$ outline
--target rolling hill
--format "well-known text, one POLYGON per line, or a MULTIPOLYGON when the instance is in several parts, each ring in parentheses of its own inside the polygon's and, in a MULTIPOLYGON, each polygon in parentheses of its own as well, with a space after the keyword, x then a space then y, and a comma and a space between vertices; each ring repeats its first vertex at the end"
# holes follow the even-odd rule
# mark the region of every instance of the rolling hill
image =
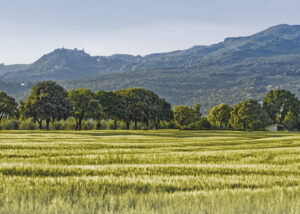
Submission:
MULTIPOLYGON (((93 57, 88 54, 83 50, 78 50, 76 49, 72 50, 63 48, 61 49, 57 49, 52 52, 47 54, 43 56, 35 62, 25 67, 20 65, 19 66, 15 65, 16 69, 0 74, 0 79, 11 82, 18 81, 38 81, 51 79, 56 81, 63 80, 70 80, 82 78, 88 78, 98 76, 106 73, 127 71, 128 69, 126 67, 136 63, 140 57, 136 57, 129 55, 115 55, 107 57, 99 56, 93 57)), ((4 67, 8 70, 9 65, 4 67)))

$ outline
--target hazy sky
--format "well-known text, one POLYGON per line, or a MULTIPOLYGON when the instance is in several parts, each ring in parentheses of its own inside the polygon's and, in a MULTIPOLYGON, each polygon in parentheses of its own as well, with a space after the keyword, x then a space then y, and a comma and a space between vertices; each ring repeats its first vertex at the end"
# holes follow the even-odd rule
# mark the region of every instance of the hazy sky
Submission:
POLYGON ((36 60, 42 55, 60 47, 84 49, 92 55, 109 55, 117 53, 125 53, 137 55, 143 55, 155 52, 164 52, 179 49, 185 49, 195 45, 202 45, 220 42, 226 37, 247 35, 255 33, 273 25, 285 23, 290 24, 300 24, 300 0, 0 0, 0 63, 10 64, 15 63, 30 63, 36 60))

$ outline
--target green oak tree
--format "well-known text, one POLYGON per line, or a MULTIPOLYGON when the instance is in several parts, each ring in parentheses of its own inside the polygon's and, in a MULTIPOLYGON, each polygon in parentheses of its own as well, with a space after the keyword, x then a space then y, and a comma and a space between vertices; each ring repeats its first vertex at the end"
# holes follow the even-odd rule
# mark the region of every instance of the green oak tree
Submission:
POLYGON ((260 129, 262 129, 268 124, 269 120, 268 116, 264 110, 263 110, 258 102, 254 100, 250 100, 248 101, 244 101, 240 102, 234 106, 231 112, 231 116, 229 122, 231 126, 235 129, 241 130, 260 129), (259 126, 256 124, 260 124, 259 126))
POLYGON ((84 89, 80 88, 80 89, 73 90, 75 89, 69 91, 68 94, 68 98, 70 101, 72 105, 72 116, 75 120, 76 124, 76 130, 81 130, 82 128, 82 121, 88 119, 97 119, 101 117, 102 117, 102 112, 101 108, 102 108, 94 92, 90 89, 84 89))
POLYGON ((122 111, 121 114, 121 120, 123 120, 126 124, 126 128, 129 129, 131 121, 135 121, 135 128, 137 128, 137 121, 142 121, 143 117, 143 109, 144 105, 139 98, 141 97, 137 94, 141 94, 142 90, 145 90, 141 88, 131 88, 129 89, 122 89, 114 92, 119 98, 122 111))
POLYGON ((160 122, 161 121, 165 121, 169 122, 174 119, 174 114, 170 103, 168 103, 165 99, 161 98, 160 97, 158 106, 157 110, 158 109, 154 117, 155 129, 158 129, 160 122))
MULTIPOLYGON (((114 120, 114 129, 117 129, 117 121, 121 119, 122 113, 121 105, 120 100, 116 93, 110 91, 108 92, 101 90, 96 93, 96 97, 101 105, 102 106, 103 118, 106 119, 110 119, 114 120)), ((100 129, 100 121, 98 121, 97 124, 97 129, 100 129)))
POLYGON ((148 128, 150 120, 155 120, 160 111, 160 103, 158 95, 151 91, 143 88, 131 88, 119 90, 115 92, 119 97, 122 111, 121 116, 122 120, 124 120, 128 129, 129 129, 131 120, 134 122, 134 128, 137 129, 137 122, 145 122, 148 128))
POLYGON ((290 111, 297 116, 298 115, 300 115, 300 102, 295 96, 295 95, 288 91, 283 89, 279 89, 277 90, 273 90, 267 93, 267 94, 263 100, 263 109, 266 111, 273 123, 279 123, 281 124, 284 120, 288 112, 290 111))
POLYGON ((18 112, 17 104, 14 98, 11 97, 6 94, 5 92, 1 91, 0 92, 0 122, 4 117, 8 117, 17 116, 18 112))
POLYGON ((187 126, 192 123, 199 121, 201 117, 200 109, 200 105, 198 104, 193 108, 187 106, 179 105, 174 107, 174 117, 175 123, 179 128, 183 128, 187 126))
POLYGON ((211 128, 211 124, 209 122, 206 117, 201 117, 198 121, 191 123, 185 127, 184 128, 184 129, 191 130, 207 130, 211 128))
POLYGON ((229 128, 230 111, 231 113, 232 109, 233 108, 226 104, 221 104, 212 108, 209 113, 208 118, 207 118, 211 125, 218 128, 229 128))
POLYGON ((143 106, 143 118, 142 123, 143 121, 146 125, 147 129, 149 129, 149 125, 150 121, 156 121, 160 114, 163 110, 163 107, 160 99, 158 95, 153 92, 149 90, 145 90, 144 93, 141 98, 144 105, 143 106))
POLYGON ((66 119, 70 116, 71 104, 67 98, 68 94, 63 87, 52 81, 42 81, 44 82, 39 82, 33 87, 29 96, 25 102, 20 102, 20 111, 23 118, 32 118, 39 123, 39 128, 42 129, 42 122, 46 120, 46 129, 49 129, 49 124, 52 120, 53 123, 56 120, 66 119))

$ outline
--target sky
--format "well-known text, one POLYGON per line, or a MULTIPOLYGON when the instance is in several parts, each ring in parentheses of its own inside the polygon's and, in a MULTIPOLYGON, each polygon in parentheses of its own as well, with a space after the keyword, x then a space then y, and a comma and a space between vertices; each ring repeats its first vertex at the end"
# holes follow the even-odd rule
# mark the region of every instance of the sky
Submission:
POLYGON ((144 55, 159 52, 165 52, 180 49, 186 49, 196 45, 209 45, 223 41, 227 37, 244 36, 253 34, 274 25, 281 24, 300 24, 300 0, 0 0, 0 63, 10 64, 23 63, 32 63, 45 54, 57 48, 83 49, 91 55, 110 55, 119 53, 137 55, 144 55))

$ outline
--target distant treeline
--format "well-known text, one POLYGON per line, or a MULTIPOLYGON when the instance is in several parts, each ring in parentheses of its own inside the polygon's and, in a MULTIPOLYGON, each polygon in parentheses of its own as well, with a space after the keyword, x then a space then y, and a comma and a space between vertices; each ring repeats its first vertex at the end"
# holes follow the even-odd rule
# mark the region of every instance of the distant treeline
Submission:
POLYGON ((284 125, 289 130, 293 130, 300 129, 300 101, 291 93, 283 89, 274 90, 269 92, 263 100, 262 105, 252 99, 240 102, 232 107, 226 104, 221 104, 211 109, 207 117, 202 116, 200 109, 201 105, 197 104, 193 108, 186 106, 179 105, 172 109, 171 104, 153 92, 142 88, 132 88, 106 92, 102 90, 95 93, 90 89, 79 89, 67 91, 61 86, 51 80, 38 83, 33 87, 29 96, 25 102, 21 101, 17 104, 15 99, 9 96, 5 92, 0 92, 0 120, 2 129, 52 129, 56 130, 71 129, 79 130, 86 129, 144 129, 175 128, 195 130, 208 129, 253 130, 265 130, 265 126, 276 123, 284 125))

